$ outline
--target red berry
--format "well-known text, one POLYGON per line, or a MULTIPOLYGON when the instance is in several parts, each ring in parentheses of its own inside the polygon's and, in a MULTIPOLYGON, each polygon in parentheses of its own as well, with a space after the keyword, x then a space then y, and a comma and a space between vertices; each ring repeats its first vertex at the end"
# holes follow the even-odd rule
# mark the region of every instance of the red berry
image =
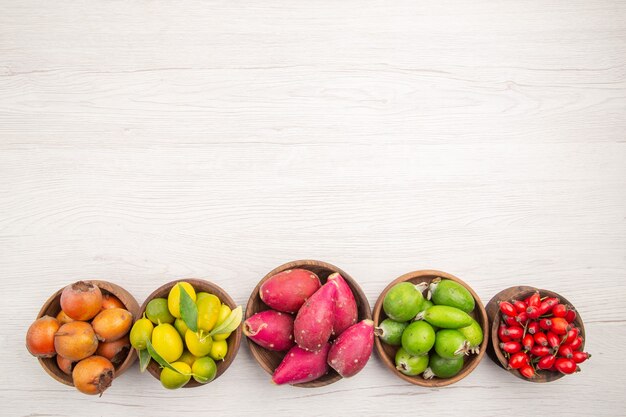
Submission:
POLYGON ((523 301, 513 300, 512 303, 517 311, 518 313, 525 312, 527 307, 527 306, 523 301))
POLYGON ((547 370, 553 367, 554 363, 555 363, 556 357, 555 355, 546 355, 542 357, 541 357, 539 361, 537 363, 537 367, 540 369, 547 370))
POLYGON ((554 317, 564 318, 567 312, 567 307, 563 304, 558 304, 552 309, 552 313, 554 317))
POLYGON ((500 343, 500 349, 510 354, 516 353, 521 351, 522 347, 522 345, 518 342, 507 342, 505 343, 500 343))
POLYGON ((566 322, 567 320, 570 324, 571 323, 576 319, 577 314, 575 310, 571 309, 569 310, 568 310, 565 316, 566 322))
POLYGON ((546 334, 542 332, 538 332, 534 334, 534 340, 536 344, 543 346, 547 346, 548 344, 548 340, 546 334))
POLYGON ((564 358, 558 358, 555 362, 554 367, 560 372, 564 374, 572 374, 577 371, 578 368, 576 364, 572 359, 564 358))
POLYGON ((538 357, 542 357, 551 353, 551 349, 548 347, 535 344, 531 349, 530 352, 533 355, 538 357))
POLYGON ((509 337, 504 333, 507 328, 506 324, 502 323, 501 323, 498 329, 498 336, 499 340, 503 342, 507 342, 511 341, 511 338, 509 337))
POLYGON ((561 342, 561 340, 558 335, 550 331, 546 334, 546 335, 548 343, 550 347, 555 348, 559 346, 561 342))
POLYGON ((522 343, 524 350, 528 351, 529 350, 533 347, 535 341, 534 340, 533 335, 527 334, 523 337, 522 342, 522 343))
POLYGON ((558 351, 558 355, 562 357, 568 358, 572 358, 573 356, 573 350, 570 345, 566 344, 563 344, 559 347, 558 351))
POLYGON ((514 316, 503 315, 502 317, 504 322, 508 325, 506 326, 515 326, 519 325, 519 324, 514 316))
POLYGON ((563 318, 559 317, 555 317, 552 319, 552 323, 550 327, 550 330, 555 333, 559 335, 565 335, 569 331, 571 327, 567 321, 563 318))
POLYGON ((552 323, 551 319, 547 318, 544 318, 539 321, 539 327, 544 330, 550 330, 552 323))
POLYGON ((532 366, 527 365, 523 365, 519 370, 520 374, 526 378, 529 379, 533 378, 535 376, 535 372, 532 366))
POLYGON ((518 340, 522 338, 524 333, 523 328, 522 328, 518 326, 510 326, 504 330, 504 334, 509 337, 513 340, 518 340))
POLYGON ((578 337, 580 332, 579 328, 575 328, 577 327, 570 329, 567 334, 567 337, 565 343, 571 343, 578 337))
POLYGON ((573 352, 572 360, 576 363, 581 363, 583 362, 591 357, 591 354, 590 354, 586 352, 574 351, 576 352, 573 352))
POLYGON ((524 324, 528 321, 529 317, 527 313, 525 312, 520 312, 515 318, 516 322, 523 325, 524 324))
POLYGON ((523 366, 529 364, 529 360, 527 355, 523 352, 518 352, 513 354, 512 354, 509 360, 508 366, 512 369, 518 369, 523 366))
POLYGON ((527 332, 531 334, 534 334, 540 331, 539 323, 535 321, 533 321, 529 323, 527 327, 527 332))
POLYGON ((525 300, 525 301, 529 307, 532 306, 539 307, 539 306, 541 302, 541 298, 539 292, 535 292, 529 297, 525 300))
POLYGON ((515 316, 517 312, 516 311, 514 307, 511 303, 504 301, 505 302, 500 302, 499 307, 501 312, 506 315, 509 316, 515 316))
POLYGON ((575 351, 580 350, 582 346, 583 342, 583 341, 582 337, 578 336, 569 344, 571 348, 575 351))
POLYGON ((536 306, 529 306, 526 311, 528 315, 529 318, 534 320, 535 319, 539 318, 540 314, 541 316, 540 308, 536 306))

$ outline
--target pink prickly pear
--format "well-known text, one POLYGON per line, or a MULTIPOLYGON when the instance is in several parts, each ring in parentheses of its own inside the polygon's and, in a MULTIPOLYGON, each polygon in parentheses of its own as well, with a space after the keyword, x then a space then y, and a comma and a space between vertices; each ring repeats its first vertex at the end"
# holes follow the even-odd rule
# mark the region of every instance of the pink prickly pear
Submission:
POLYGON ((293 339, 293 328, 294 320, 292 316, 288 314, 272 310, 267 310, 258 313, 245 320, 243 326, 243 332, 246 336, 257 344, 267 349, 275 351, 282 351, 290 349, 295 343, 293 339))
POLYGON ((325 284, 306 301, 299 311, 294 322, 294 335, 296 343, 303 349, 311 351, 318 351, 323 348, 328 341, 332 333, 334 317, 334 310, 337 287, 337 281, 331 280, 325 284))
POLYGON ((371 356, 374 340, 374 324, 372 320, 363 320, 344 331, 334 342, 330 350, 327 361, 329 365, 339 373, 343 377, 351 377, 360 371, 366 364, 371 356))
POLYGON ((358 314, 357 306, 355 298, 349 286, 342 276, 338 273, 333 273, 328 277, 328 281, 335 281, 337 284, 337 291, 334 309, 333 335, 340 335, 345 330, 357 322, 358 314))
POLYGON ((320 280, 315 273, 304 269, 293 269, 278 273, 267 280, 260 286, 259 295, 263 302, 273 309, 284 312, 293 313, 297 312, 307 299, 313 295, 321 286, 320 280))
POLYGON ((327 373, 329 369, 326 360, 331 345, 327 342, 320 351, 315 352, 307 351, 297 346, 292 347, 274 372, 271 380, 276 384, 294 384, 308 382, 316 379, 327 373))

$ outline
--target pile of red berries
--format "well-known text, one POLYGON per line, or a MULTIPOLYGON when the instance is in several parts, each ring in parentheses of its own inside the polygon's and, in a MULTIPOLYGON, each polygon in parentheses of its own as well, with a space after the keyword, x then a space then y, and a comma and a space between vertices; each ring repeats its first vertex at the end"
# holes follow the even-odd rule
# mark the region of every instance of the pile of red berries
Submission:
POLYGON ((510 369, 517 369, 521 375, 529 379, 535 377, 536 373, 541 370, 559 372, 565 374, 571 374, 580 370, 578 364, 592 356, 582 351, 583 339, 579 328, 573 323, 576 318, 576 312, 572 307, 560 303, 558 298, 552 297, 541 297, 538 291, 522 301, 500 302, 499 307, 502 314, 502 321, 498 330, 499 346, 508 359, 508 365, 510 369))

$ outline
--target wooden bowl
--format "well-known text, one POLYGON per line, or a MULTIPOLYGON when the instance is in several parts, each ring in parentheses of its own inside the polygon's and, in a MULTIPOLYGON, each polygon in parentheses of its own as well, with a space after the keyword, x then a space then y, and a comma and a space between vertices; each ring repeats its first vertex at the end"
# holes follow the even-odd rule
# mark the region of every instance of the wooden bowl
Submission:
MULTIPOLYGON (((141 307, 140 313, 138 317, 142 317, 148 303, 155 298, 167 298, 172 287, 179 282, 183 281, 192 285, 196 292, 205 292, 216 295, 221 301, 232 309, 236 308, 237 306, 233 299, 220 287, 208 281, 199 279, 193 279, 192 278, 175 280, 163 285, 150 294, 141 307)), ((214 381, 226 371, 233 361, 238 352, 242 335, 241 325, 227 338, 228 351, 224 359, 220 361, 216 361, 217 371, 214 381)), ((150 373, 158 380, 160 380, 161 368, 159 364, 152 359, 147 368, 150 373)), ((209 385, 199 383, 192 378, 183 388, 192 388, 200 386, 209 385)))
MULTIPOLYGON (((319 277, 323 285, 326 281, 328 276, 334 273, 340 273, 350 287, 353 293, 357 304, 358 312, 358 321, 366 319, 371 319, 371 310, 367 299, 361 288, 353 278, 344 271, 333 265, 321 261, 311 260, 299 260, 286 263, 269 272, 257 285, 252 292, 246 306, 245 319, 247 319, 259 312, 270 309, 261 299, 259 295, 260 286, 271 277, 280 272, 296 268, 309 270, 314 273, 319 277)), ((258 345, 251 340, 247 338, 248 346, 254 358, 267 373, 271 375, 281 362, 286 352, 277 352, 268 350, 258 345)), ((343 378, 338 373, 331 368, 327 374, 313 381, 292 385, 298 387, 313 388, 325 386, 333 383, 343 378)))
POLYGON ((436 377, 432 379, 424 379, 421 375, 417 376, 409 376, 402 373, 397 370, 395 364, 395 357, 398 347, 385 344, 377 336, 375 339, 375 349, 385 365, 396 375, 400 378, 413 384, 428 387, 440 387, 449 385, 459 381, 472 372, 483 358, 488 344, 489 336, 489 331, 487 314, 483 305, 480 299, 470 286, 455 276, 442 271, 432 270, 422 270, 407 273, 401 276, 390 283, 384 290, 379 297, 374 308, 374 320, 375 326, 378 326, 387 317, 382 307, 384 299, 388 291, 394 286, 399 283, 407 281, 416 284, 424 282, 429 283, 437 277, 445 278, 456 282, 464 286, 471 294, 475 301, 475 309, 470 315, 478 322, 483 330, 484 336, 483 341, 480 346, 478 354, 473 354, 467 357, 463 367, 458 374, 450 378, 441 379, 436 377))
MULTIPOLYGON (((525 381, 537 383, 545 383, 557 380, 565 375, 558 372, 546 371, 539 371, 533 379, 528 379, 522 376, 518 370, 508 369, 508 361, 499 346, 498 331, 498 327, 501 321, 502 314, 498 305, 499 301, 523 300, 536 291, 539 291, 541 297, 558 297, 561 303, 571 305, 569 301, 562 296, 554 292, 529 286, 514 286, 501 291, 490 300, 486 307, 491 331, 489 347, 487 352, 489 357, 497 364, 504 369, 515 376, 525 381)), ((573 323, 580 328, 580 334, 583 338, 582 348, 584 348, 585 332, 583 321, 577 311, 576 318, 573 323)))
MULTIPOLYGON (((140 308, 135 298, 127 291, 123 288, 110 282, 99 280, 90 280, 85 282, 90 282, 99 287, 103 294, 109 293, 117 297, 123 303, 125 307, 135 318, 139 317, 140 308)), ((51 358, 39 358, 39 362, 46 372, 56 380, 69 386, 74 386, 71 375, 66 374, 60 370, 57 364, 56 356, 51 358)), ((60 289, 45 302, 38 314, 37 318, 41 318, 45 315, 56 317, 61 310, 60 301, 60 296, 65 287, 60 289)), ((122 363, 115 366, 115 379, 119 376, 131 366, 137 358, 136 351, 130 348, 125 359, 122 363)))

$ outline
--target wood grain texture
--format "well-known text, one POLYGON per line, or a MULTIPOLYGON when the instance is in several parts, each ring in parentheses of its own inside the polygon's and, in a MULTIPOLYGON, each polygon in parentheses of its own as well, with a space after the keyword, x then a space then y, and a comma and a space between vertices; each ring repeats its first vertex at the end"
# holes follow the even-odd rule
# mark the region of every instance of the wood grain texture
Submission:
POLYGON ((301 2, 244 0, 240 2, 165 0, 56 2, 0 0, 0 294, 0 347, 5 375, 0 381, 4 415, 151 415, 252 415, 391 414, 417 407, 434 415, 494 415, 512 409, 572 416, 625 415, 623 347, 626 337, 626 3, 612 0, 462 2, 354 0, 301 2), (435 268, 461 276, 484 301, 508 286, 525 284, 562 293, 583 315, 592 358, 580 374, 545 385, 523 383, 486 359, 466 378, 452 386, 429 390, 400 381, 374 358, 359 375, 316 390, 272 386, 245 346, 218 383, 192 390, 164 391, 157 380, 130 368, 100 399, 83 396, 52 380, 23 348, 26 329, 47 297, 62 286, 81 278, 103 279, 121 284, 141 302, 160 284, 188 275, 215 281, 241 305, 267 271, 288 260, 321 258, 347 271, 360 284, 372 305, 389 281, 411 270, 435 268))

